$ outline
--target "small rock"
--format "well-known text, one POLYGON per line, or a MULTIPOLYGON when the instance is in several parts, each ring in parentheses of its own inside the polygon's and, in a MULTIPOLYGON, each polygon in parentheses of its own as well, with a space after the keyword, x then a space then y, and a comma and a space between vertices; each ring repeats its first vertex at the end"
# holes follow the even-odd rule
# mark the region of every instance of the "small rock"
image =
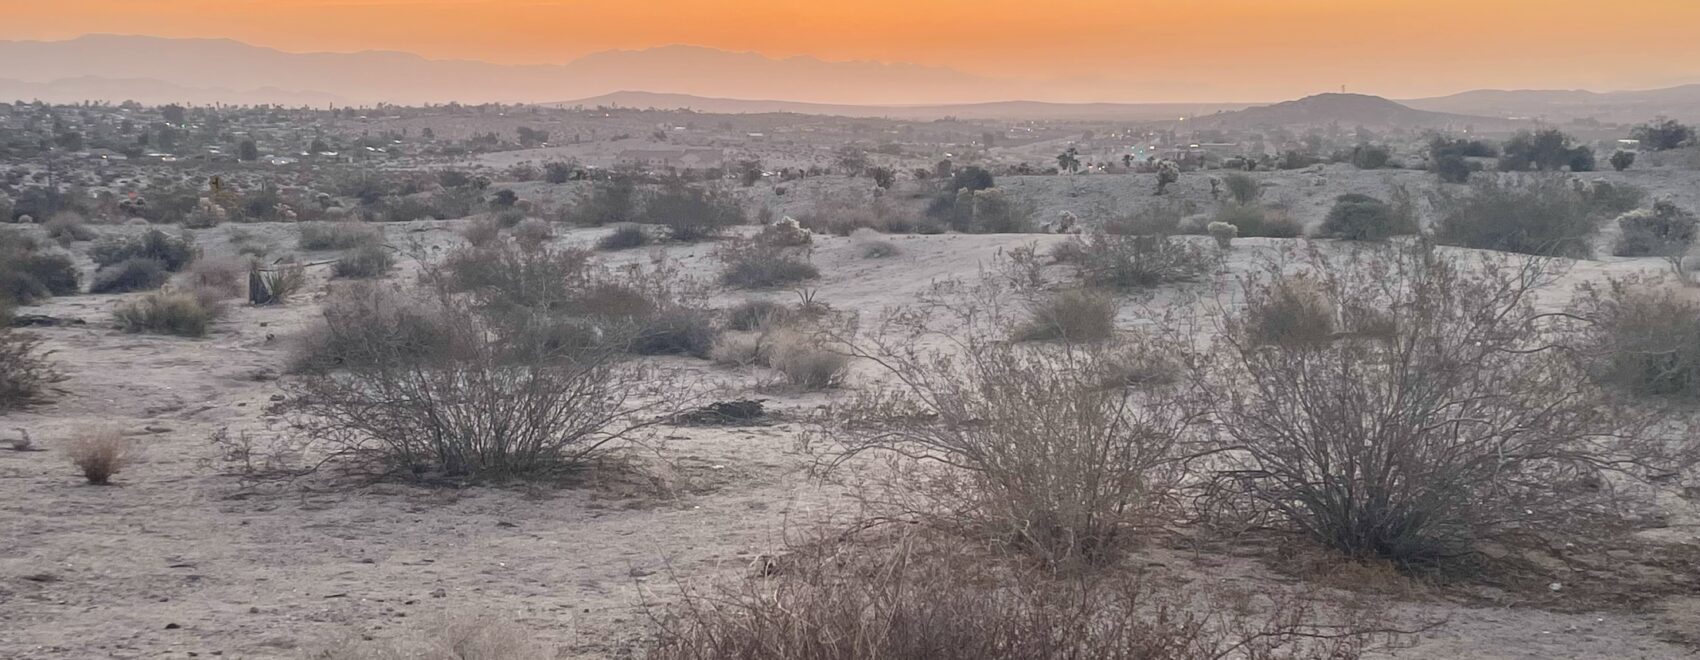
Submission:
POLYGON ((165 625, 165 629, 170 630, 180 629, 181 628, 180 624, 174 623, 169 623, 165 625))
POLYGON ((442 598, 446 597, 447 593, 445 589, 439 588, 433 591, 429 594, 434 598, 442 598))

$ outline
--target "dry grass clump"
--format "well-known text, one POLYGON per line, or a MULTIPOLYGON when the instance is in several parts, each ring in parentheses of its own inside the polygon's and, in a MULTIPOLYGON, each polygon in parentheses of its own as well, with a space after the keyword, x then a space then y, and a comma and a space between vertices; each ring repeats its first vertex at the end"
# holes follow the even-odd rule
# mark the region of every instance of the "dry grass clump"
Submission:
POLYGON ((864 240, 857 245, 862 257, 868 259, 880 259, 893 257, 902 253, 895 243, 884 240, 864 240))
POLYGON ((809 254, 807 248, 789 247, 758 239, 730 239, 716 247, 715 256, 723 265, 718 279, 725 285, 745 289, 756 289, 786 286, 818 278, 820 271, 808 260, 809 254))
POLYGON ((131 440, 114 431, 84 432, 70 441, 64 447, 65 455, 81 472, 90 485, 108 485, 112 476, 120 472, 136 459, 137 449, 131 440))
POLYGON ((359 221, 349 221, 327 222, 301 222, 298 227, 299 232, 298 245, 299 249, 312 251, 345 250, 383 243, 383 232, 379 227, 359 221))
POLYGON ((648 232, 642 226, 631 224, 625 224, 616 228, 597 240, 597 249, 604 251, 616 251, 636 248, 652 243, 653 239, 648 232))
MULTIPOLYGON (((1553 350, 1567 335, 1550 327, 1558 318, 1535 311, 1533 293, 1555 275, 1549 261, 1500 255, 1476 255, 1466 261, 1442 255, 1426 243, 1365 249, 1334 259, 1311 253, 1317 295, 1334 309, 1388 309, 1387 336, 1370 341, 1348 338, 1297 346, 1252 342, 1257 315, 1227 310, 1228 322, 1200 377, 1218 447, 1210 501, 1240 517, 1278 521, 1345 556, 1389 561, 1406 568, 1439 566, 1472 555, 1485 541, 1511 548, 1545 548, 1557 534, 1568 540, 1609 537, 1626 523, 1624 512, 1643 500, 1649 475, 1680 473, 1693 463, 1687 446, 1649 433, 1657 412, 1626 405, 1587 378, 1586 363, 1575 351, 1553 350)), ((1261 276, 1244 283, 1248 300, 1278 299, 1292 266, 1272 262, 1261 276)))
POLYGON ((1077 289, 1051 293, 1028 304, 1029 318, 1015 329, 1014 338, 1019 341, 1038 341, 1059 340, 1073 343, 1108 340, 1115 334, 1115 317, 1118 306, 1115 297, 1099 292, 1077 289))
POLYGON ((1192 281, 1215 270, 1218 257, 1189 239, 1163 236, 1129 236, 1094 233, 1073 238, 1052 254, 1058 260, 1075 266, 1084 282, 1092 286, 1108 289, 1129 289, 1153 287, 1165 283, 1192 281))
POLYGON ((549 222, 539 218, 527 218, 514 225, 512 232, 513 237, 520 245, 528 247, 536 247, 546 243, 554 238, 554 228, 549 222))
POLYGON ((841 350, 836 350, 816 336, 794 332, 788 332, 777 335, 766 350, 766 363, 782 374, 787 385, 800 390, 810 391, 836 388, 843 385, 849 371, 850 357, 841 350))
POLYGON ((754 331, 769 327, 776 327, 789 324, 797 315, 796 311, 786 305, 773 301, 759 298, 743 301, 726 312, 725 324, 728 329, 740 331, 754 331))
MULTIPOLYGON (((0 327, 0 413, 38 403, 44 400, 53 384, 64 378, 48 361, 48 353, 40 350, 39 339, 32 335, 0 327)), ((4 320, 4 308, 0 305, 0 321, 4 320)))
POLYGON ((459 233, 472 247, 487 247, 496 242, 501 236, 501 225, 492 218, 485 217, 476 219, 466 224, 459 233))
POLYGON ((187 292, 153 292, 140 299, 120 305, 114 312, 114 317, 120 329, 133 333, 167 334, 185 337, 204 337, 211 325, 223 313, 223 306, 217 302, 218 294, 211 291, 203 295, 187 292))
POLYGON ((1295 219, 1283 211, 1256 204, 1226 204, 1218 211, 1212 220, 1236 227, 1238 237, 1294 238, 1303 235, 1303 226, 1295 219))
POLYGON ((339 258, 333 266, 333 275, 342 278, 376 278, 385 276, 394 268, 395 260, 389 248, 378 244, 371 244, 352 249, 339 258))
POLYGON ((950 541, 921 540, 911 537, 877 546, 862 546, 849 542, 805 548, 783 557, 775 569, 708 592, 686 588, 678 603, 655 616, 663 631, 647 655, 652 660, 861 660, 871 658, 981 660, 989 658, 1111 660, 1190 660, 1245 657, 1263 660, 1354 659, 1393 641, 1375 631, 1386 616, 1374 604, 1359 602, 1324 603, 1307 593, 1245 594, 1197 586, 1185 595, 1137 572, 1060 576, 1028 569, 1007 558, 977 555, 950 541), (1235 603, 1259 602, 1257 607, 1234 607, 1235 603))

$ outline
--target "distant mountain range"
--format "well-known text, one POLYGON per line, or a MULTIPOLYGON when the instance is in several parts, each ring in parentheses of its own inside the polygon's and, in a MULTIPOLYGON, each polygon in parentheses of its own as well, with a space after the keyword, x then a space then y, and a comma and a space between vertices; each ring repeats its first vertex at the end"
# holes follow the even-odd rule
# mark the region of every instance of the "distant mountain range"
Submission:
POLYGON ((1240 128, 1320 126, 1334 124, 1348 127, 1424 129, 1461 129, 1467 127, 1486 130, 1504 130, 1528 125, 1528 121, 1422 110, 1380 97, 1360 94, 1326 93, 1290 101, 1200 117, 1186 123, 1195 128, 1240 128))
POLYGON ((706 112, 785 112, 922 119, 945 117, 1147 121, 1184 117, 1241 124, 1309 122, 1332 116, 1337 123, 1436 125, 1506 119, 1561 122, 1590 117, 1613 122, 1640 122, 1659 115, 1700 121, 1700 85, 1628 92, 1482 90, 1396 103, 1362 95, 1327 95, 1254 109, 1247 103, 1056 103, 1008 99, 1138 95, 1138 87, 1120 83, 996 79, 939 67, 859 61, 830 62, 808 57, 777 58, 689 46, 599 52, 559 65, 504 65, 464 60, 433 60, 401 52, 292 53, 222 39, 177 39, 140 36, 90 35, 62 41, 0 41, 0 99, 141 101, 148 103, 338 105, 507 102, 695 109, 706 112))

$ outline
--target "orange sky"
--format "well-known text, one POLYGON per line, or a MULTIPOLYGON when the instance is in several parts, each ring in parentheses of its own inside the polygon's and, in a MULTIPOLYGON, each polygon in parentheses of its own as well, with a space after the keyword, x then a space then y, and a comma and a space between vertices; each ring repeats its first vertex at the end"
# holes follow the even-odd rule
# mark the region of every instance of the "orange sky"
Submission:
POLYGON ((95 32, 183 37, 225 37, 291 51, 403 50, 437 58, 467 58, 509 63, 563 62, 597 50, 690 44, 782 56, 807 54, 825 59, 867 59, 939 65, 988 76, 1103 81, 1102 98, 1069 100, 1271 100, 1339 88, 1398 97, 1432 95, 1480 87, 1620 89, 1700 82, 1700 0, 838 0, 0 0, 0 39, 60 39, 95 32))

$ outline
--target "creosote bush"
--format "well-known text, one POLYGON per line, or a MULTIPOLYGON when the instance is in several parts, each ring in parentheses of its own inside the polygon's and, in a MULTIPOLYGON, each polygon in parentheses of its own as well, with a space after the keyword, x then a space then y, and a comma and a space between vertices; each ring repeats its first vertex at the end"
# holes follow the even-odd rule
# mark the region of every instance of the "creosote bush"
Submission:
POLYGON ((137 449, 131 440, 114 431, 83 432, 68 442, 64 450, 66 456, 91 485, 108 485, 113 475, 117 474, 134 461, 137 449))
POLYGON ((723 264, 719 277, 723 284, 733 287, 747 289, 769 288, 792 285, 819 277, 819 270, 808 260, 809 254, 808 248, 790 247, 757 238, 727 240, 716 248, 715 256, 723 264))
POLYGON ((389 248, 378 244, 370 244, 349 250, 334 264, 333 272, 336 277, 347 278, 375 278, 385 276, 394 266, 394 259, 389 248))
POLYGON ((150 258, 131 258, 113 265, 102 267, 96 273, 90 285, 90 293, 117 293, 157 289, 165 284, 170 278, 170 274, 164 264, 159 260, 150 258))
POLYGON ((1434 228, 1435 239, 1442 244, 1545 256, 1586 257, 1592 254, 1591 240, 1598 231, 1601 219, 1580 192, 1562 178, 1549 176, 1509 181, 1489 176, 1474 183, 1466 195, 1443 191, 1435 197, 1435 207, 1439 216, 1434 228))
POLYGON ((97 264, 103 267, 117 264, 133 259, 150 259, 158 261, 166 271, 177 272, 186 266, 198 256, 198 250, 194 245, 191 237, 187 234, 174 238, 155 228, 135 238, 110 237, 97 242, 90 248, 89 255, 97 264))
POLYGON ((1700 223, 1693 214, 1666 200, 1660 200, 1650 209, 1639 209, 1627 212, 1617 218, 1616 222, 1621 231, 1614 248, 1614 255, 1626 257, 1655 256, 1679 258, 1685 255, 1695 240, 1700 223))
POLYGON ((69 255, 58 252, 47 252, 35 241, 19 232, 0 229, 0 307, 10 304, 32 304, 56 295, 70 295, 79 292, 80 276, 69 255))
POLYGON ((1400 208, 1379 199, 1357 194, 1347 194, 1337 198, 1321 226, 1320 235, 1332 238, 1362 241, 1381 241, 1393 236, 1414 234, 1418 232, 1415 214, 1408 208, 1400 208))
MULTIPOLYGON (((1550 260, 1488 253, 1457 259, 1421 242, 1410 245, 1367 247, 1332 259, 1312 251, 1306 261, 1317 296, 1334 309, 1386 309, 1385 335, 1277 345, 1252 342, 1257 315, 1225 310, 1228 320, 1200 375, 1218 448, 1208 501, 1240 519, 1274 520, 1349 557, 1385 560, 1407 568, 1441 566, 1472 555, 1484 541, 1514 548, 1545 548, 1550 535, 1568 533, 1573 540, 1615 533, 1627 505, 1645 493, 1631 486, 1652 475, 1685 468, 1691 461, 1678 443, 1648 436, 1645 410, 1621 406, 1607 390, 1592 384, 1575 352, 1551 348, 1569 334, 1551 326, 1557 318, 1536 312, 1531 295, 1554 276, 1550 260)), ((1270 263, 1263 273, 1241 283, 1249 300, 1272 300, 1293 274, 1292 264, 1270 263)))
POLYGON ((1164 387, 1105 387, 1102 359, 1118 350, 1110 342, 1084 345, 1042 345, 1007 343, 1001 313, 974 300, 996 301, 1001 294, 971 291, 964 303, 956 284, 945 284, 929 302, 887 313, 876 329, 848 343, 847 352, 886 371, 890 375, 828 410, 819 438, 833 442, 821 449, 837 466, 856 456, 882 456, 892 461, 892 476, 867 496, 874 515, 915 520, 986 539, 1056 566, 1112 560, 1128 545, 1161 526, 1162 512, 1172 505, 1183 473, 1180 462, 1193 417, 1172 390, 1164 387))
POLYGON ((366 246, 382 244, 384 232, 376 226, 358 221, 340 221, 338 222, 306 222, 299 225, 298 247, 303 250, 319 251, 324 250, 346 250, 366 246))
POLYGON ((1700 304, 1689 290, 1637 279, 1620 279, 1601 285, 1588 284, 1580 288, 1571 312, 1592 322, 1585 335, 1593 373, 1600 381, 1636 394, 1689 400, 1700 399, 1700 304))
POLYGON ((691 242, 720 236, 728 228, 746 223, 747 219, 744 211, 735 198, 724 190, 688 185, 682 182, 670 182, 647 196, 640 216, 645 223, 663 226, 667 231, 669 240, 691 242))
POLYGON ((1323 344, 1331 340, 1336 328, 1336 310, 1318 281, 1312 277, 1300 274, 1282 277, 1263 286, 1251 286, 1243 318, 1247 341, 1257 345, 1298 346, 1323 344))
POLYGON ((1082 280, 1092 286, 1107 289, 1126 289, 1147 288, 1166 283, 1192 281, 1211 272, 1216 266, 1217 257, 1193 241, 1186 238, 1161 236, 1130 236, 1093 233, 1075 237, 1054 255, 1060 261, 1071 264, 1078 270, 1082 280))
POLYGON ((627 224, 618 227, 601 237, 597 242, 597 249, 605 251, 616 251, 636 248, 652 243, 652 238, 642 226, 627 224))

